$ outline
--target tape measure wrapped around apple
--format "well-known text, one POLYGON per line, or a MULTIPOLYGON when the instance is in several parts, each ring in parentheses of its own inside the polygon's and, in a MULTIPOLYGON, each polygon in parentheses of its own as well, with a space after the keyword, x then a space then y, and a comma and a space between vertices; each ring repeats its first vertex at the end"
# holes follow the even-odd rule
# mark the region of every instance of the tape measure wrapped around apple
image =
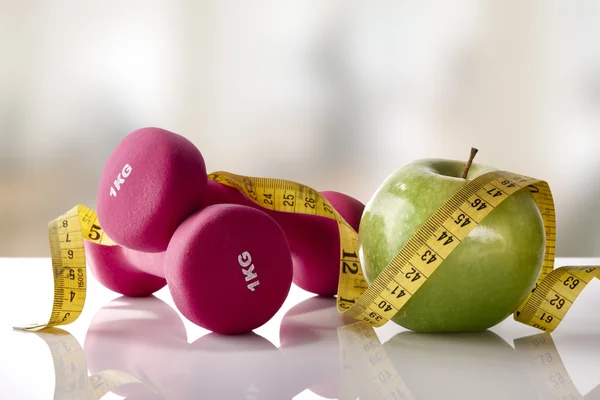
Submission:
MULTIPOLYGON (((473 148, 468 162, 441 160, 420 160, 406 166, 388 177, 367 204, 360 223, 359 235, 336 212, 328 214, 319 210, 329 208, 327 200, 317 195, 314 208, 299 208, 293 212, 325 216, 338 221, 340 232, 340 277, 337 300, 338 310, 374 326, 381 326, 391 319, 399 324, 418 332, 447 332, 484 330, 501 321, 514 312, 516 320, 545 331, 554 331, 584 287, 595 277, 600 277, 600 266, 567 266, 554 270, 556 227, 553 198, 548 184, 540 180, 472 163, 477 150, 473 148)), ((287 192, 308 193, 315 191, 305 186, 288 181, 243 177, 219 171, 208 176, 251 196, 258 205, 262 195, 287 192)))
MULTIPOLYGON (((421 273, 430 276, 429 280, 393 318, 395 322, 411 330, 422 332, 450 331, 454 332, 484 330, 502 321, 521 304, 533 287, 541 271, 546 244, 543 218, 530 190, 519 190, 507 198, 508 190, 519 187, 501 179, 499 187, 491 186, 483 192, 485 197, 476 194, 452 219, 449 226, 436 229, 438 248, 425 248, 417 253, 417 260, 411 263, 419 272, 407 272, 406 277, 413 281, 422 280, 421 273), (442 267, 432 276, 432 270, 442 262, 442 256, 446 256, 442 267), (474 227, 466 236, 460 231, 474 227), (498 204, 500 198, 507 199, 498 204)), ((367 204, 360 225, 360 244, 361 264, 368 281, 372 282, 429 218, 468 181, 495 170, 489 167, 469 163, 467 168, 459 161, 429 159, 416 161, 396 171, 386 179, 367 204)), ((548 239, 554 243, 553 233, 549 232, 548 239)))
MULTIPOLYGON (((334 208, 324 195, 305 185, 279 179, 257 178, 219 172, 209 174, 209 179, 237 189, 246 199, 269 211, 310 215, 332 219, 339 224, 340 261, 337 306, 339 311, 379 327, 391 319, 412 330, 428 332, 468 331, 485 329, 501 321, 514 311, 516 320, 546 331, 554 330, 588 282, 600 274, 600 266, 554 268, 556 227, 552 194, 546 182, 512 173, 472 164, 476 149, 463 169, 462 162, 443 160, 421 160, 404 167, 390 176, 375 193, 367 205, 360 223, 360 235, 334 208), (292 205, 285 201, 291 196, 297 200, 292 205)), ((80 314, 85 296, 85 262, 83 239, 109 244, 92 211, 79 205, 49 225, 55 283, 55 298, 52 315, 48 323, 23 328, 31 330, 70 323, 80 314), (73 270, 72 263, 77 262, 77 281, 64 273, 73 270), (77 256, 72 261, 73 249, 77 249, 77 256)))
POLYGON ((564 267, 554 270, 556 227, 554 204, 547 182, 471 163, 478 150, 472 149, 470 158, 464 167, 462 162, 445 160, 419 160, 400 169, 388 177, 367 204, 360 225, 360 253, 362 266, 372 287, 381 281, 387 286, 374 314, 376 318, 385 302, 395 293, 411 300, 395 302, 392 319, 406 328, 421 332, 451 332, 484 330, 500 322, 514 311, 516 320, 545 331, 553 331, 586 285, 595 277, 600 277, 600 267, 590 266, 564 267))

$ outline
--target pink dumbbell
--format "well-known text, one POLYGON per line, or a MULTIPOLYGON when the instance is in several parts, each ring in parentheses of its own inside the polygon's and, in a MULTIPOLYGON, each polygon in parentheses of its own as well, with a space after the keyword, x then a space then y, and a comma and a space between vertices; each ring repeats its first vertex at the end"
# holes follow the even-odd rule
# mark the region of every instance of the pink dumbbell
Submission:
POLYGON ((202 156, 192 143, 177 134, 156 128, 144 128, 131 133, 119 144, 107 162, 100 181, 98 196, 98 214, 100 222, 108 236, 124 247, 108 247, 85 243, 92 270, 99 281, 112 290, 130 296, 149 295, 167 284, 178 309, 192 322, 218 333, 237 333, 249 331, 265 323, 280 307, 289 291, 292 278, 292 261, 285 233, 274 219, 260 210, 242 205, 218 204, 203 208, 203 198, 207 191, 207 176, 202 156), (157 252, 149 255, 140 251, 157 252))

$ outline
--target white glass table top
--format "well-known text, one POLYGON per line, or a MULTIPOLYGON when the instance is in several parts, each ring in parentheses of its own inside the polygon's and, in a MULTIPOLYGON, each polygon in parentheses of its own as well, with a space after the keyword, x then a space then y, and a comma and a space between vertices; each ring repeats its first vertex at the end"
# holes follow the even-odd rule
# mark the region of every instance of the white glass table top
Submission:
MULTIPOLYGON (((334 298, 319 298, 294 286, 282 308, 272 320, 249 335, 223 336, 209 332, 187 321, 176 309, 166 288, 147 298, 124 298, 104 288, 91 277, 84 313, 75 323, 48 332, 34 333, 13 331, 11 326, 42 319, 50 312, 52 287, 49 259, 0 259, 0 269, 6 282, 1 293, 3 317, 0 323, 0 399, 85 399, 92 398, 115 399, 420 399, 600 399, 600 283, 597 279, 584 291, 558 329, 550 335, 513 321, 512 316, 486 332, 458 334, 419 334, 405 330, 392 322, 375 329, 344 317, 336 311, 334 298)), ((600 259, 558 259, 557 265, 600 265, 600 259)))

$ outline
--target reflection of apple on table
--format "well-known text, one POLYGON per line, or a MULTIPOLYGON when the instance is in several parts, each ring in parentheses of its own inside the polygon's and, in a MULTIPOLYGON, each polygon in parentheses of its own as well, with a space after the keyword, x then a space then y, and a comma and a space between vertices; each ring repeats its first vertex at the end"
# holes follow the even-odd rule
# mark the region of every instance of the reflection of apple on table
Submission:
MULTIPOLYGON (((409 329, 420 332, 447 332, 484 330, 500 322, 513 312, 529 293, 539 275, 545 250, 545 236, 540 211, 528 190, 522 189, 496 207, 482 222, 477 225, 420 289, 394 317, 393 321, 409 329)), ((464 162, 432 159, 416 161, 399 169, 386 179, 367 204, 360 225, 360 258, 367 279, 370 284, 416 232, 436 210, 469 180, 496 169, 474 163, 467 169, 464 162), (466 180, 463 176, 463 170, 467 170, 466 180)), ((459 224, 471 223, 465 214, 459 214, 454 223, 459 224)), ((439 231, 440 240, 447 241, 450 233, 439 231)), ((431 258, 434 254, 423 254, 422 257, 431 258)))
POLYGON ((383 345, 395 368, 417 400, 437 399, 440 393, 445 393, 447 398, 459 398, 463 400, 499 399, 524 400, 536 399, 536 395, 528 381, 520 360, 513 348, 496 334, 490 331, 449 334, 421 334, 413 332, 402 332, 393 337, 383 345))
MULTIPOLYGON (((395 399, 416 400, 446 398, 453 399, 522 399, 595 400, 600 397, 600 384, 583 397, 571 379, 551 335, 544 333, 514 339, 514 349, 500 337, 491 331, 444 334, 426 334, 404 331, 395 335, 382 346, 373 328, 363 321, 339 328, 341 349, 345 357, 342 387, 356 386, 361 393, 361 399, 370 400, 395 399)), ((579 345, 594 350, 595 338, 571 337, 579 345)))

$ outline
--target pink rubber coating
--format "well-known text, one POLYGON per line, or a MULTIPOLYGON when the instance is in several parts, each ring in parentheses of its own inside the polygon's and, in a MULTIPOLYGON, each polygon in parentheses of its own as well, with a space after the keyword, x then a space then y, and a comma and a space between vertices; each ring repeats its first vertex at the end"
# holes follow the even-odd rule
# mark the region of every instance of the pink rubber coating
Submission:
POLYGON ((96 279, 107 288, 121 294, 134 297, 150 295, 165 286, 167 281, 163 278, 144 271, 162 271, 165 253, 149 253, 135 252, 119 246, 104 246, 85 240, 84 245, 87 265, 96 279))
POLYGON ((203 206, 206 207, 210 205, 221 204, 233 204, 246 205, 257 208, 255 203, 254 203, 238 190, 234 188, 209 179, 207 185, 206 193, 205 193, 203 201, 203 206))
POLYGON ((159 252, 165 250, 173 233, 181 222, 201 206, 207 183, 206 169, 202 155, 192 143, 182 136, 159 128, 145 128, 134 131, 124 138, 113 152, 106 164, 100 180, 97 198, 98 215, 101 226, 111 239, 127 248, 149 252, 159 252))
POLYGON ((186 219, 175 232, 167 250, 165 261, 166 276, 173 299, 180 312, 191 321, 216 333, 231 334, 248 332, 266 323, 281 307, 290 289, 292 278, 292 262, 285 234, 275 220, 262 211, 239 205, 223 204, 209 206, 186 219))
POLYGON ((343 193, 332 191, 323 191, 322 194, 349 225, 353 227, 356 232, 358 232, 360 222, 365 206, 363 203, 356 199, 343 193))

